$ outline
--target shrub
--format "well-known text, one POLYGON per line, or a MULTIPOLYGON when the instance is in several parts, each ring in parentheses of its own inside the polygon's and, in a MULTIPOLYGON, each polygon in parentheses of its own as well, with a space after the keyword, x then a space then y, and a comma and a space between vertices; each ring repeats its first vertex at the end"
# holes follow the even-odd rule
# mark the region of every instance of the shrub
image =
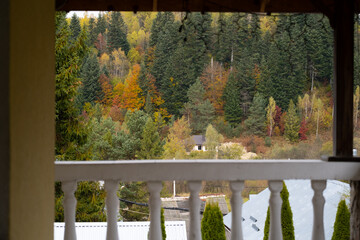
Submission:
POLYGON ((346 204, 345 200, 341 200, 338 205, 338 207, 335 221, 334 226, 334 230, 332 238, 332 240, 349 240, 350 238, 350 212, 346 205, 346 204))
POLYGON ((224 223, 223 222, 223 217, 219 207, 218 204, 210 203, 206 204, 206 205, 202 221, 201 222, 201 226, 202 240, 226 240, 224 223))
POLYGON ((269 137, 265 137, 265 146, 270 147, 271 145, 271 138, 269 137))

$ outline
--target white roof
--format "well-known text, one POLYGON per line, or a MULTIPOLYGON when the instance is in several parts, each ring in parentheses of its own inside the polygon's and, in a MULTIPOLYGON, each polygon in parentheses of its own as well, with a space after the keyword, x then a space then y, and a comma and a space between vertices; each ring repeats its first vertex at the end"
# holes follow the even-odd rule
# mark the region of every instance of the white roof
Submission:
MULTIPOLYGON (((292 209, 295 234, 295 239, 307 240, 311 240, 313 221, 313 208, 312 204, 313 192, 311 185, 310 180, 285 180, 285 183, 289 192, 289 201, 292 209)), ((242 214, 245 221, 242 222, 243 232, 244 238, 248 240, 256 240, 263 239, 264 229, 267 211, 269 203, 270 192, 268 188, 254 196, 251 196, 250 200, 243 204, 242 214), (253 223, 259 230, 258 232, 252 227, 253 223), (250 219, 250 215, 258 221, 255 222, 250 219)), ((338 204, 340 200, 350 193, 349 184, 333 180, 327 180, 327 186, 323 194, 326 201, 324 209, 324 216, 325 240, 331 240, 338 204)), ((224 217, 224 224, 231 229, 231 213, 230 213, 224 217)))
MULTIPOLYGON (((118 222, 119 240, 148 240, 149 222, 118 222)), ((77 222, 76 225, 77 240, 105 240, 106 236, 107 222, 77 222)), ((165 224, 166 232, 167 236, 166 240, 187 240, 186 230, 186 226, 185 221, 166 221, 165 224)), ((64 223, 54 223, 54 240, 64 240, 64 223)))

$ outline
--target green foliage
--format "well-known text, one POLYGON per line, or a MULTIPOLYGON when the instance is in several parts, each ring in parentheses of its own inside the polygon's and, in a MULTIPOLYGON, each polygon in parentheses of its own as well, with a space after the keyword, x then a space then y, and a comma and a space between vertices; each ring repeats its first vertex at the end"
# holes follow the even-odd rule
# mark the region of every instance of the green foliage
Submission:
MULTIPOLYGON (((140 203, 147 203, 149 198, 149 194, 147 190, 147 184, 144 182, 130 182, 128 183, 123 183, 120 189, 120 198, 140 203)), ((126 221, 148 221, 149 215, 149 207, 140 206, 135 204, 125 204, 124 202, 120 202, 120 212, 125 222, 126 221)))
POLYGON ((121 48, 125 53, 127 55, 130 49, 129 43, 128 43, 126 35, 126 26, 123 20, 122 16, 120 12, 112 11, 110 14, 111 18, 110 19, 109 25, 108 40, 108 50, 110 53, 115 49, 117 49, 121 48))
POLYGON ((162 240, 166 240, 166 234, 165 223, 164 210, 165 209, 161 208, 161 224, 162 236, 162 240))
POLYGON ((266 138, 265 136, 265 146, 270 147, 271 147, 271 138, 267 136, 266 138))
MULTIPOLYGON (((293 222, 293 217, 289 201, 289 193, 286 186, 284 182, 283 183, 283 188, 280 194, 282 200, 281 215, 281 226, 282 230, 283 240, 295 240, 295 236, 293 222)), ((265 222, 264 232, 264 236, 263 240, 267 240, 269 239, 270 217, 270 209, 268 208, 266 221, 265 222)))
POLYGON ((81 34, 76 41, 70 41, 70 31, 66 21, 64 12, 57 12, 55 21, 56 26, 55 56, 56 60, 55 73, 56 87, 55 91, 56 101, 55 117, 56 123, 56 146, 55 153, 57 159, 65 160, 84 159, 88 158, 86 153, 79 152, 79 147, 85 144, 87 137, 87 129, 86 125, 82 123, 79 116, 73 100, 77 97, 77 89, 80 83, 79 78, 79 70, 81 65, 82 59, 87 51, 85 43, 84 31, 81 34))
POLYGON ((245 149, 244 148, 241 144, 237 143, 233 143, 229 142, 230 143, 225 143, 220 146, 219 149, 219 158, 222 159, 241 159, 242 155, 245 153, 245 149))
POLYGON ((81 28, 79 19, 75 13, 74 13, 72 17, 71 16, 70 26, 69 26, 71 31, 71 35, 70 39, 73 41, 76 41, 81 32, 81 28))
POLYGON ((223 217, 219 207, 218 204, 211 203, 207 203, 205 209, 201 223, 201 229, 202 239, 205 240, 225 240, 226 238, 225 233, 225 229, 223 221, 223 217))
POLYGON ((253 135, 257 135, 259 136, 264 135, 264 131, 266 126, 265 124, 266 120, 265 115, 266 115, 265 108, 265 99, 258 93, 256 93, 254 97, 253 102, 251 106, 249 111, 250 113, 248 118, 245 122, 245 127, 246 125, 247 132, 253 135))
POLYGON ((160 157, 162 153, 163 149, 162 148, 162 142, 161 140, 155 124, 152 119, 153 118, 148 118, 148 119, 144 127, 141 142, 140 150, 137 154, 137 158, 140 159, 156 159, 160 157))
POLYGON ((294 142, 298 141, 299 137, 299 133, 300 125, 299 117, 297 114, 295 106, 292 100, 290 100, 290 101, 287 114, 285 120, 285 128, 284 135, 290 142, 294 142))
POLYGON ((215 151, 218 146, 220 146, 224 139, 222 135, 218 133, 214 127, 210 124, 209 124, 206 130, 205 139, 206 139, 205 144, 207 150, 210 151, 215 151))
POLYGON ((240 96, 239 88, 238 83, 233 74, 230 74, 228 81, 225 87, 223 96, 224 100, 224 112, 225 120, 231 124, 233 126, 238 124, 241 123, 242 117, 243 112, 242 112, 240 96))
MULTIPOLYGON (((105 201, 105 196, 106 194, 104 188, 100 186, 100 182, 89 182, 85 181, 83 182, 79 182, 75 194, 77 200, 76 215, 76 222, 106 222, 105 201)), ((56 183, 55 186, 56 193, 55 197, 56 201, 55 222, 64 222, 64 212, 63 205, 64 195, 61 189, 61 183, 56 183)))
POLYGON ((86 102, 93 103, 94 105, 95 101, 99 101, 103 98, 103 94, 100 81, 99 82, 100 74, 100 70, 99 63, 96 56, 95 52, 92 52, 85 58, 81 71, 82 84, 79 90, 79 101, 81 105, 81 106, 86 102))
POLYGON ((205 90, 202 84, 198 78, 195 83, 189 88, 188 93, 189 102, 185 104, 185 108, 184 111, 187 116, 189 120, 191 129, 192 129, 194 134, 199 134, 204 133, 206 128, 212 121, 214 117, 215 113, 214 107, 208 99, 205 99, 205 90))
POLYGON ((268 240, 269 238, 270 221, 270 207, 268 207, 267 212, 267 214, 265 222, 264 231, 264 235, 263 240, 268 240))
POLYGON ((338 205, 336 217, 334 225, 334 231, 331 240, 349 240, 350 238, 350 212, 346 204, 346 200, 341 200, 338 205))

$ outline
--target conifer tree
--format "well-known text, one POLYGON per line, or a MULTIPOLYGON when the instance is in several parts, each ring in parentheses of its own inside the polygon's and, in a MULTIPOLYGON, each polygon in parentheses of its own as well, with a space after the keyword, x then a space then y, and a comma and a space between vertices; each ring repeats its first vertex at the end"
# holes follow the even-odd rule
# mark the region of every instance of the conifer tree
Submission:
POLYGON ((79 147, 86 143, 87 135, 87 127, 80 123, 80 122, 74 100, 77 96, 77 89, 79 86, 79 71, 82 61, 87 50, 83 40, 84 40, 83 31, 77 41, 73 42, 69 41, 71 33, 66 21, 66 15, 63 11, 56 14, 56 35, 55 50, 56 64, 55 68, 56 78, 56 87, 55 91, 56 99, 56 147, 55 152, 57 160, 80 159, 85 159, 87 156, 79 152, 79 147))
POLYGON ((203 85, 198 78, 197 81, 189 88, 188 93, 189 102, 186 105, 185 111, 188 111, 190 115, 189 118, 191 128, 194 134, 203 133, 208 125, 213 120, 215 112, 213 106, 208 99, 205 99, 205 91, 203 85))
POLYGON ((236 125, 240 123, 242 119, 242 112, 240 98, 240 94, 239 90, 238 83, 233 74, 230 74, 228 81, 225 87, 224 92, 223 99, 224 97, 224 110, 225 120, 231 124, 232 125, 236 125))
POLYGON ((349 240, 350 238, 350 212, 346 204, 345 200, 341 200, 338 205, 335 222, 334 223, 334 231, 331 240, 349 240))
POLYGON ((245 122, 245 125, 248 133, 256 135, 264 135, 265 125, 266 120, 265 115, 265 99, 258 93, 256 93, 254 97, 253 102, 251 106, 249 111, 250 113, 248 118, 245 122))
POLYGON ((291 99, 289 105, 285 120, 285 128, 284 135, 290 142, 294 142, 298 141, 299 137, 299 133, 300 125, 299 118, 297 114, 295 106, 292 100, 291 99))
POLYGON ((140 159, 156 159, 160 157, 162 153, 162 145, 160 137, 155 124, 152 119, 152 118, 149 117, 144 127, 140 144, 140 150, 136 156, 140 159))
MULTIPOLYGON (((289 201, 289 193, 286 186, 284 182, 283 183, 283 188, 280 194, 281 200, 282 198, 281 217, 281 224, 282 230, 283 240, 295 240, 295 236, 293 222, 293 217, 290 204, 289 201)), ((269 238, 269 231, 271 222, 270 215, 270 210, 268 207, 267 215, 264 228, 264 236, 263 240, 268 240, 269 238)))
POLYGON ((81 75, 82 81, 82 85, 80 91, 80 96, 79 96, 81 104, 82 106, 85 102, 94 103, 96 102, 94 101, 99 101, 103 98, 103 94, 100 81, 99 82, 100 74, 100 69, 98 61, 95 52, 91 52, 86 58, 82 67, 81 75))
POLYGON ((111 52, 115 49, 117 49, 121 48, 125 53, 127 55, 130 49, 130 46, 127 40, 126 33, 126 27, 121 14, 120 12, 113 11, 110 16, 111 16, 109 25, 108 40, 108 51, 111 52))
POLYGON ((202 240, 225 240, 226 238, 225 233, 225 229, 223 221, 223 217, 220 209, 218 205, 219 204, 211 203, 207 203, 205 209, 201 223, 201 230, 202 240))
POLYGON ((102 13, 99 13, 96 23, 95 30, 96 38, 100 34, 104 36, 106 32, 107 25, 106 20, 102 13))
POLYGON ((71 31, 71 35, 70 39, 73 41, 75 41, 77 39, 81 32, 81 28, 80 23, 78 16, 74 13, 72 17, 71 16, 70 26, 69 26, 71 31))

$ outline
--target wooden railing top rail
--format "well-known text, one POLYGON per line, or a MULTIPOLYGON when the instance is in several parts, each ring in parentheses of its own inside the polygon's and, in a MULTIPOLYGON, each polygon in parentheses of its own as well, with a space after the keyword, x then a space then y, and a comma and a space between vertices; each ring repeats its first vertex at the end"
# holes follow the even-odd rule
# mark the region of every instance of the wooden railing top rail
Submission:
POLYGON ((84 181, 88 180, 92 181, 105 180, 134 181, 155 181, 178 180, 196 181, 227 180, 256 180, 260 179, 269 180, 296 179, 308 179, 319 180, 330 179, 353 180, 360 180, 360 162, 328 162, 320 160, 124 160, 119 161, 55 161, 55 181, 84 181))

